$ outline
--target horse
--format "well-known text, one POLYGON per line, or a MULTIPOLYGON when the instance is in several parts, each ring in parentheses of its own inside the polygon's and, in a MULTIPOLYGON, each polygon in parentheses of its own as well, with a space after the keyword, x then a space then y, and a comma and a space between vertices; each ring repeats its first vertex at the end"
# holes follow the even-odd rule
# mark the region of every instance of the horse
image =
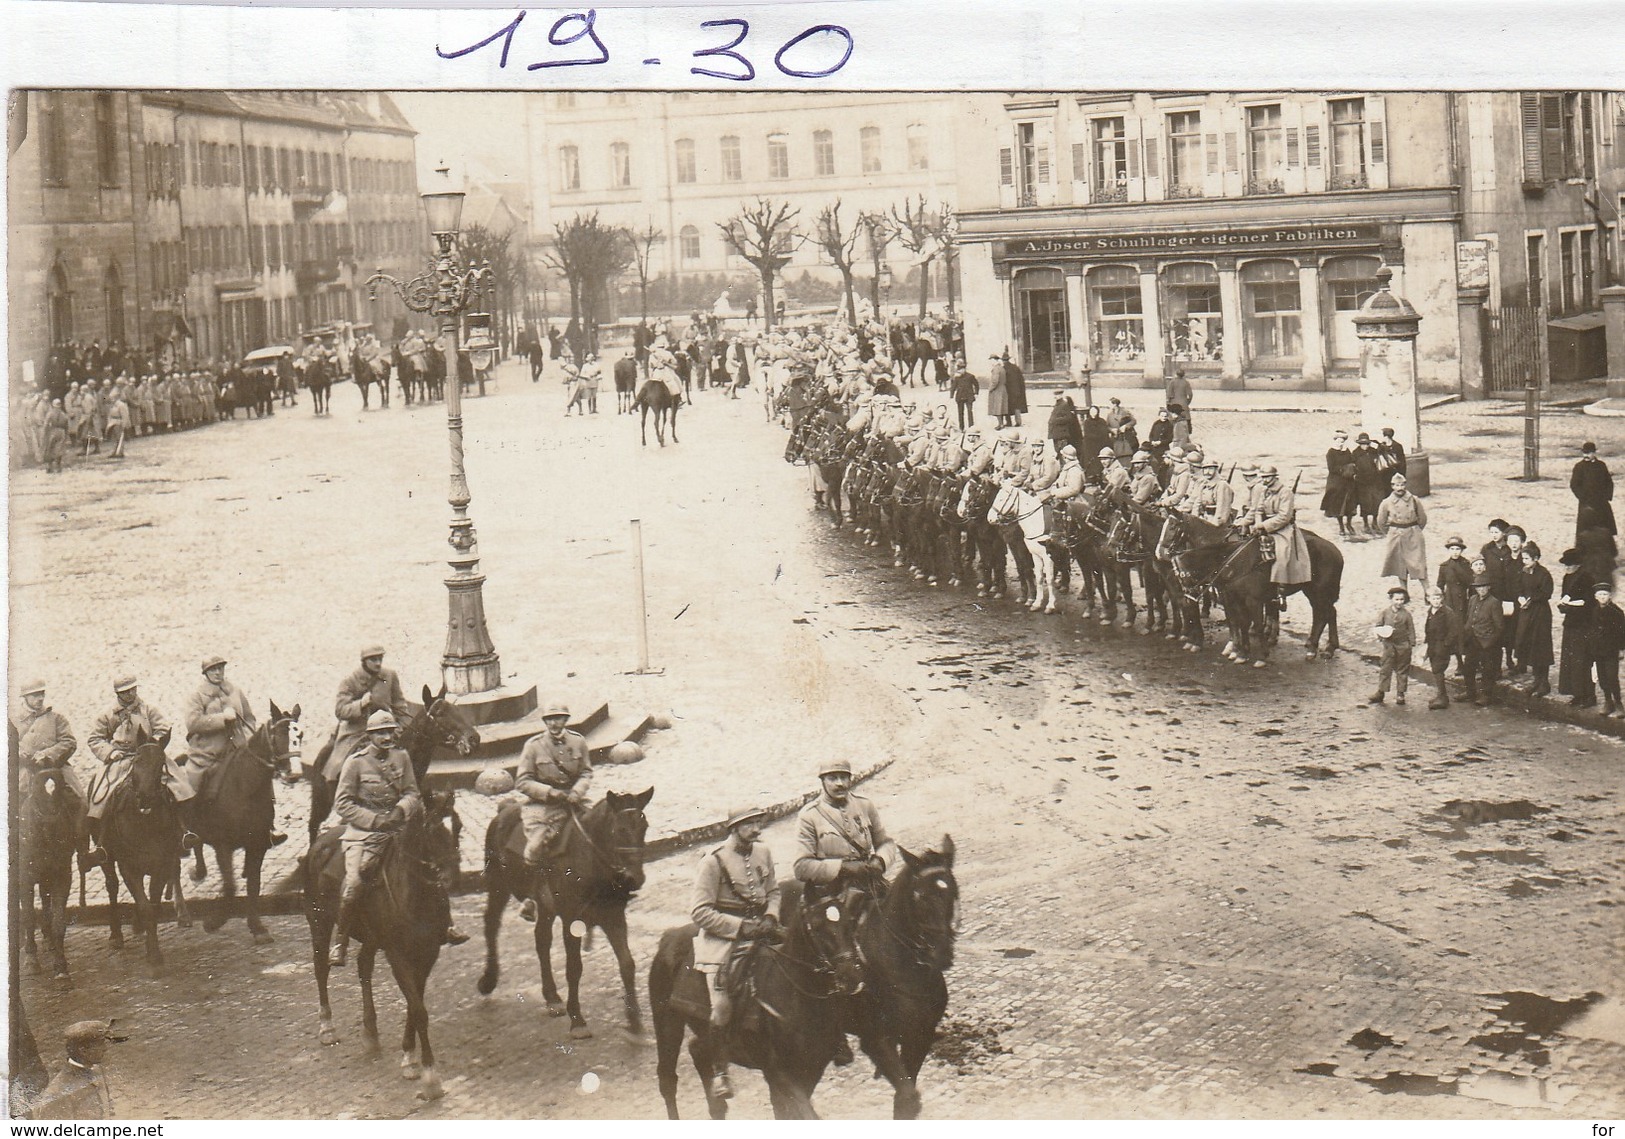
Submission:
MULTIPOLYGON (((355 961, 362 991, 364 1056, 375 1060, 380 1054, 372 981, 376 953, 382 950, 408 1006, 399 1062, 404 1080, 423 1080, 416 1098, 430 1101, 444 1096, 429 1038, 425 988, 450 922, 450 896, 456 887, 459 870, 458 839, 460 824, 454 805, 455 792, 424 791, 422 810, 414 813, 390 841, 379 866, 375 882, 360 901, 349 934, 360 942, 355 961)), ((312 942, 312 957, 319 1000, 318 1038, 324 1046, 337 1043, 328 991, 330 942, 337 918, 344 873, 341 832, 336 827, 319 836, 302 860, 304 911, 312 942)))
MULTIPOLYGON (((444 682, 438 695, 432 693, 426 684, 422 690, 422 709, 403 729, 399 745, 411 758, 414 775, 419 785, 423 786, 435 749, 447 746, 466 758, 480 743, 480 734, 465 713, 447 699, 444 682)), ((337 736, 336 730, 319 752, 313 765, 306 766, 303 773, 311 791, 311 813, 308 824, 309 841, 314 843, 333 806, 334 786, 322 775, 337 736)))
POLYGON ((944 974, 953 964, 959 886, 953 872, 955 849, 951 836, 944 836, 942 849, 917 856, 898 848, 905 866, 879 903, 870 905, 858 925, 857 944, 864 963, 864 989, 849 1005, 845 1029, 858 1035, 862 1049, 894 1088, 894 1119, 917 1119, 921 1105, 916 1080, 947 1006, 948 996, 944 974))
POLYGON ((34 896, 39 895, 39 925, 55 980, 65 986, 71 983, 64 947, 67 903, 72 892, 74 855, 79 854, 83 871, 86 856, 83 847, 85 806, 71 790, 58 767, 24 773, 25 785, 19 797, 18 828, 18 883, 23 910, 25 946, 31 969, 38 970, 34 896))
POLYGON ((202 922, 206 932, 217 932, 229 918, 237 897, 233 866, 234 851, 244 851, 245 920, 255 944, 268 944, 273 938, 258 917, 261 871, 275 814, 274 775, 288 778, 291 728, 301 714, 300 705, 285 713, 272 701, 269 720, 202 775, 197 795, 181 807, 198 839, 191 879, 200 882, 207 874, 202 846, 212 846, 223 885, 219 908, 202 922))
MULTIPOLYGON (((1013 481, 1006 481, 994 498, 987 517, 989 523, 1001 529, 1014 554, 1018 542, 1022 544, 1031 561, 1032 595, 1028 609, 1033 612, 1058 613, 1057 597, 1054 585, 1054 560, 1049 547, 1052 540, 1045 518, 1044 502, 1019 488, 1013 481)), ((1022 584, 1025 593, 1028 583, 1024 573, 1022 584)))
POLYGON ((156 973, 163 965, 157 930, 159 906, 166 889, 174 889, 179 925, 188 925, 181 882, 179 850, 183 829, 179 806, 162 780, 168 761, 162 745, 150 741, 143 730, 137 736, 130 772, 110 796, 102 820, 102 845, 117 871, 107 874, 112 939, 115 946, 122 943, 117 881, 120 876, 134 899, 136 934, 145 929, 147 962, 156 973))
POLYGON ((631 413, 634 406, 634 397, 637 375, 636 370, 624 375, 622 369, 616 369, 614 375, 614 382, 617 399, 617 414, 631 413))
MULTIPOLYGON (((1232 639, 1223 652, 1229 659, 1258 668, 1266 667, 1269 650, 1278 638, 1279 618, 1274 606, 1276 590, 1270 579, 1271 564, 1262 558, 1260 535, 1238 538, 1227 533, 1220 539, 1213 532, 1219 529, 1199 520, 1185 519, 1184 527, 1193 544, 1173 555, 1173 563, 1189 599, 1211 583, 1219 590, 1232 639)), ((1285 595, 1302 592, 1311 605, 1312 620, 1305 656, 1330 658, 1338 647, 1336 603, 1340 595, 1343 557, 1337 546, 1307 529, 1303 532, 1310 555, 1311 580, 1285 588, 1285 595), (1328 637, 1323 655, 1319 647, 1322 632, 1328 637)))
POLYGON ((313 412, 317 416, 329 414, 330 392, 332 381, 325 364, 319 363, 306 372, 306 382, 312 396, 313 412))
POLYGON ((729 1061, 760 1070, 767 1083, 775 1118, 818 1118, 810 1097, 843 1039, 838 1011, 847 999, 861 992, 864 983, 857 945, 857 924, 862 907, 858 893, 848 888, 838 900, 803 906, 799 881, 781 885, 780 923, 785 936, 782 945, 760 940, 737 967, 745 971, 735 1003, 734 1023, 723 1041, 715 1039, 709 1020, 709 985, 691 968, 697 927, 692 924, 665 930, 650 968, 648 984, 657 1050, 657 1080, 670 1119, 677 1119, 677 1061, 687 1032, 694 1033, 688 1051, 702 1080, 711 1118, 727 1118, 727 1102, 713 1095, 714 1063, 725 1051, 729 1061))
POLYGON ((673 394, 663 381, 650 379, 644 382, 636 395, 635 406, 641 410, 642 445, 647 446, 647 431, 649 412, 654 411, 657 437, 660 446, 665 447, 665 426, 669 417, 672 439, 674 443, 679 442, 676 430, 677 411, 682 404, 682 397, 673 394))
POLYGON ((635 968, 628 941, 626 907, 644 883, 643 852, 648 822, 643 812, 655 793, 652 787, 636 795, 611 792, 584 813, 572 813, 554 849, 550 850, 539 873, 531 871, 522 858, 522 820, 518 804, 504 803, 488 828, 485 844, 487 896, 485 915, 486 966, 476 985, 482 995, 493 993, 499 978, 497 939, 507 902, 512 897, 536 899, 535 943, 549 1017, 569 1014, 571 1039, 585 1039, 593 1036, 580 1010, 581 942, 595 926, 605 933, 619 965, 629 1032, 641 1036, 642 1022, 636 989, 635 968), (560 1000, 551 964, 552 925, 556 918, 562 925, 566 955, 567 1005, 560 1000))
POLYGON ((352 371, 353 381, 362 396, 364 411, 370 409, 369 389, 376 381, 380 389, 380 407, 387 407, 387 380, 377 380, 367 359, 356 353, 352 361, 352 371))

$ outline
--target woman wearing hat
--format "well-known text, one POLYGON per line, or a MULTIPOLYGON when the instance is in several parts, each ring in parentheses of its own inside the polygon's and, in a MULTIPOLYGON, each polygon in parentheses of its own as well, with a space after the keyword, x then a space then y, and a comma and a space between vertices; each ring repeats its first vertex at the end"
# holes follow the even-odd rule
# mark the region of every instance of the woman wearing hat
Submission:
POLYGON ((1516 626, 1515 645, 1518 666, 1531 670, 1535 682, 1529 693, 1536 697, 1550 695, 1549 670, 1554 661, 1550 599, 1554 593, 1552 575, 1540 562, 1541 552, 1537 544, 1531 540, 1522 547, 1522 566, 1517 578, 1516 626))
POLYGON ((1570 547, 1559 559, 1565 571, 1557 605, 1562 615, 1563 634, 1557 692, 1570 697, 1573 707, 1595 707, 1596 701, 1592 673, 1597 612, 1593 595, 1594 579, 1582 565, 1578 551, 1570 547))
POLYGON ((1013 422, 1010 414, 1007 383, 1002 359, 995 353, 989 359, 990 385, 988 391, 987 415, 994 420, 995 428, 1005 428, 1013 422))
POLYGON ((1353 457, 1356 502, 1366 534, 1373 536, 1376 532, 1375 518, 1379 507, 1389 488, 1388 482, 1380 467, 1378 449, 1367 433, 1362 432, 1357 437, 1353 457))
POLYGON ((1346 431, 1339 430, 1334 433, 1333 443, 1326 453, 1327 476, 1321 506, 1324 517, 1337 519, 1340 535, 1353 534, 1353 518, 1357 504, 1354 457, 1346 431))

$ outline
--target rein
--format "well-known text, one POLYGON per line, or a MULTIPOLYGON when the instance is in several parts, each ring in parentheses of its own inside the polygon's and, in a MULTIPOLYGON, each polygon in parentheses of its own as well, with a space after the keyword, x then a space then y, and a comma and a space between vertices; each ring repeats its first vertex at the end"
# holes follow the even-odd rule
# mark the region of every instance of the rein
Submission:
MULTIPOLYGON (((613 873, 625 873, 624 865, 613 860, 595 840, 585 827, 578 812, 572 810, 570 814, 572 823, 593 854, 613 873)), ((611 848, 618 854, 623 855, 641 853, 642 846, 616 845, 611 848)), ((636 808, 622 808, 618 814, 636 810, 636 808)))

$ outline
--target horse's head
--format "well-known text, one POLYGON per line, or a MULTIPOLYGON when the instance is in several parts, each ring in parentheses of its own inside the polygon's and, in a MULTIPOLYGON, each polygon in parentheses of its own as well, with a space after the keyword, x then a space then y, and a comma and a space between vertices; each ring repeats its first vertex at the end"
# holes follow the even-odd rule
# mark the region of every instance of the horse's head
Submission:
POLYGON ((64 779, 61 768, 47 768, 32 772, 25 768, 20 773, 20 799, 23 806, 21 817, 24 823, 25 832, 38 827, 37 833, 49 833, 61 824, 76 808, 73 795, 64 779))
POLYGON ((299 754, 302 747, 302 736, 299 721, 302 709, 298 703, 289 711, 280 710, 273 699, 269 706, 269 715, 264 728, 273 768, 288 783, 296 783, 303 773, 293 769, 294 757, 299 754))
POLYGON ((642 888, 645 881, 644 852, 648 823, 644 811, 655 792, 652 787, 639 794, 626 794, 610 791, 590 812, 585 825, 600 858, 607 863, 611 887, 617 894, 629 897, 642 888))
POLYGON ((433 694, 426 684, 422 689, 423 716, 426 730, 438 745, 455 750, 459 756, 468 756, 481 742, 480 734, 468 714, 446 698, 447 689, 444 682, 439 694, 433 694))
POLYGON ((455 809, 455 790, 439 791, 427 790, 422 793, 423 810, 411 821, 418 833, 413 836, 419 844, 420 856, 432 871, 439 886, 451 893, 457 889, 460 876, 460 852, 461 820, 455 809))
POLYGON ((987 521, 994 525, 1004 525, 1013 520, 1019 512, 1020 492, 1012 480, 1005 479, 993 496, 987 512, 987 521))
POLYGON ((140 729, 134 742, 130 773, 119 788, 119 792, 135 804, 139 814, 148 815, 170 795, 163 781, 167 763, 164 745, 150 740, 144 729, 140 729))
POLYGON ((952 966, 959 890, 953 871, 955 847, 951 836, 944 836, 941 850, 929 850, 918 856, 899 848, 905 867, 888 891, 886 921, 894 926, 895 935, 937 969, 944 970, 952 966))
POLYGON ((862 991, 864 983, 862 961, 857 946, 857 927, 867 902, 867 895, 849 886, 838 896, 821 900, 803 895, 797 908, 800 941, 829 974, 832 996, 852 996, 862 991))

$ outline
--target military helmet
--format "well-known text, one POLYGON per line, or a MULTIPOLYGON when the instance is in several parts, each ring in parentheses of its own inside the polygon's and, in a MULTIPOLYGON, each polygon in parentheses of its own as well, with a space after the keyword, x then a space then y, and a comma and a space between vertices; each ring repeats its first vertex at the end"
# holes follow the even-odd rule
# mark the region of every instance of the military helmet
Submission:
POLYGON ((227 659, 222 656, 216 654, 205 657, 202 661, 201 666, 201 671, 206 672, 213 668, 228 664, 227 659))
POLYGON ((567 704, 561 700, 552 700, 544 706, 542 715, 544 719, 556 716, 570 716, 570 710, 567 704))
POLYGON ((1251 463, 1245 463, 1238 469, 1244 478, 1250 475, 1255 476, 1259 473, 1256 465, 1251 463))
POLYGON ((115 693, 120 693, 132 690, 136 688, 138 684, 137 678, 131 675, 127 675, 117 680, 114 685, 114 689, 115 693))
POLYGON ((1132 465, 1140 465, 1149 464, 1151 457, 1149 453, 1143 450, 1139 450, 1134 453, 1130 461, 1132 465))
POLYGON ((399 725, 392 713, 384 708, 371 713, 366 723, 366 731, 370 732, 382 730, 389 730, 398 729, 399 725))
POLYGON ((32 680, 25 683, 20 690, 20 695, 25 696, 38 694, 43 695, 46 690, 46 686, 44 680, 32 680))
POLYGON ((382 658, 385 654, 385 647, 378 644, 372 644, 363 648, 360 653, 360 660, 364 660, 375 657, 382 658))
POLYGON ((1266 478, 1278 476, 1279 472, 1276 466, 1272 464, 1265 464, 1258 468, 1258 475, 1262 478, 1266 478))
POLYGON ((827 775, 844 774, 850 777, 854 773, 849 760, 842 758, 834 758, 821 761, 816 769, 819 779, 827 775))
POLYGON ((730 811, 726 825, 730 830, 748 821, 759 819, 765 821, 767 817, 766 810, 758 806, 736 806, 730 811))
POLYGON ((1111 459, 1115 458, 1115 452, 1113 448, 1109 447, 1103 447, 1097 454, 1097 458, 1106 459, 1111 459))
POLYGON ((1188 464, 1194 467, 1198 467, 1204 464, 1204 457, 1202 452, 1198 449, 1194 449, 1189 452, 1183 454, 1183 457, 1188 464))

